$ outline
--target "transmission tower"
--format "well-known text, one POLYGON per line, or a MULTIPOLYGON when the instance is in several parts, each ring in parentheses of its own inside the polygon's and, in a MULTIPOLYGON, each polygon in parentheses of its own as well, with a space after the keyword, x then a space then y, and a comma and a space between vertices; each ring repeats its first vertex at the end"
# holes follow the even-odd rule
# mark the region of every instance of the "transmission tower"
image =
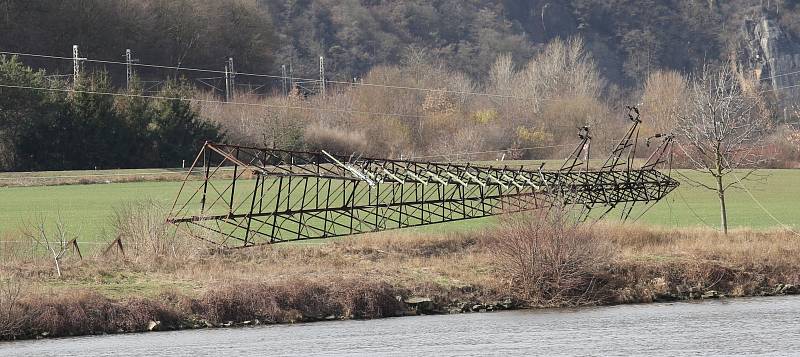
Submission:
POLYGON ((233 61, 233 57, 229 57, 225 65, 225 91, 226 101, 230 101, 234 99, 235 91, 235 73, 233 61))
POLYGON ((138 60, 132 58, 132 52, 130 49, 126 49, 125 57, 126 67, 126 87, 129 92, 133 81, 134 74, 133 65, 134 62, 138 62, 138 60))
POLYGON ((81 73, 82 61, 86 59, 79 57, 79 50, 78 45, 73 45, 73 90, 78 85, 81 73))
POLYGON ((326 87, 325 80, 325 76, 324 57, 320 55, 319 62, 320 84, 320 93, 324 100, 325 96, 326 87))
MULTIPOLYGON (((175 200, 168 220, 194 236, 224 247, 239 247, 311 239, 318 239, 477 218, 507 213, 549 208, 561 204, 573 205, 584 209, 583 219, 588 218, 588 212, 597 206, 606 208, 604 215, 620 204, 626 220, 634 203, 655 204, 680 184, 655 168, 665 162, 671 140, 667 136, 641 168, 635 169, 627 165, 604 166, 593 170, 582 159, 590 141, 588 128, 580 128, 581 141, 573 153, 558 170, 520 167, 498 167, 467 164, 369 158, 357 158, 325 152, 302 152, 211 143, 206 143, 197 156, 175 200), (202 181, 189 180, 193 176, 202 175, 202 181)), ((636 145, 637 120, 628 135, 612 152, 611 157, 621 156, 619 148, 630 148, 636 145)))
POLYGON ((282 87, 283 91, 283 95, 286 96, 288 95, 288 82, 287 74, 286 65, 282 65, 281 68, 282 87))
POLYGON ((296 85, 294 76, 293 75, 293 68, 292 61, 290 61, 289 66, 289 75, 290 91, 294 91, 296 85))

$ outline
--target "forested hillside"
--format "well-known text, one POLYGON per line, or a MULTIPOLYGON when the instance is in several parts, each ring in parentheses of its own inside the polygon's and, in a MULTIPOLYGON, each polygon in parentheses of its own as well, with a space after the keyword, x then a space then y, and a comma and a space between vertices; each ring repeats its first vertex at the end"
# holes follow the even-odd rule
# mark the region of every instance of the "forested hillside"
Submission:
MULTIPOLYGON (((800 109, 789 95, 771 93, 777 87, 793 89, 800 76, 783 76, 800 66, 797 37, 800 32, 800 2, 785 0, 572 0, 556 1, 534 0, 214 0, 0 0, 0 95, 0 170, 23 170, 173 166, 190 157, 205 139, 279 148, 357 152, 375 156, 476 159, 511 158, 562 158, 572 149, 575 127, 591 125, 601 150, 626 123, 620 109, 641 102, 649 123, 645 135, 671 131, 686 112, 686 104, 697 89, 697 76, 716 68, 736 66, 737 80, 762 119, 770 119, 769 136, 800 139, 800 131, 785 124, 798 119, 800 109), (129 84, 123 61, 128 47, 142 66, 135 67, 129 84), (229 57, 235 60, 236 82, 227 90, 223 70, 229 57), (80 46, 80 77, 73 78, 72 44, 80 46), (321 92, 319 58, 324 57, 327 92, 321 92), (776 51, 767 40, 786 45, 791 51, 776 51), (772 66, 765 56, 780 56, 780 68, 772 66), (292 79, 292 86, 283 81, 282 67, 292 79)), ((770 141, 779 161, 798 161, 800 150, 791 141, 770 141)))
MULTIPOLYGON (((697 69, 703 62, 718 60, 741 31, 743 17, 759 11, 762 0, 458 0, 410 0, 406 1, 358 0, 113 0, 2 0, 0 4, 0 46, 3 50, 71 56, 71 44, 79 44, 85 55, 101 59, 121 59, 125 48, 130 48, 146 63, 219 68, 226 57, 235 56, 240 71, 265 73, 279 71, 281 64, 292 64, 296 76, 314 76, 318 69, 317 58, 325 55, 332 78, 347 79, 363 75, 376 64, 398 64, 409 54, 410 48, 426 49, 433 55, 445 58, 451 68, 476 77, 486 76, 489 68, 499 54, 510 53, 517 63, 523 63, 545 43, 557 37, 582 36, 598 61, 605 78, 624 85, 636 85, 648 71, 665 68, 689 72, 697 69)), ((800 2, 788 0, 771 0, 768 8, 791 33, 800 30, 800 2)), ((70 63, 41 63, 68 73, 70 63)))

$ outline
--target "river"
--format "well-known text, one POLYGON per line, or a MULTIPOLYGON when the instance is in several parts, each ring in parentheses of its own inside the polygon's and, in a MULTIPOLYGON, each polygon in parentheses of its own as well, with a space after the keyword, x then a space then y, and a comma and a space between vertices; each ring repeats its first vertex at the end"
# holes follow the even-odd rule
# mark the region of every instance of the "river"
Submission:
POLYGON ((743 355, 800 355, 800 297, 749 298, 708 301, 634 305, 575 309, 537 310, 396 318, 362 321, 342 321, 302 324, 97 336, 0 343, 0 356, 123 356, 280 355, 303 356, 340 355, 411 355, 415 356, 444 355, 458 356, 479 355, 743 355))

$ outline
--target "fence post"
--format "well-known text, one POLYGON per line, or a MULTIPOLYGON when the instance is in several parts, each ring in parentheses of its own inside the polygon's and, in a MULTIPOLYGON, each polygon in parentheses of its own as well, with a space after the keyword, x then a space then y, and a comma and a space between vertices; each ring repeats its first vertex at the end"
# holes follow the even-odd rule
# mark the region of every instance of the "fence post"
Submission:
POLYGON ((125 252, 124 251, 121 237, 117 237, 115 240, 110 243, 108 247, 104 250, 103 255, 106 255, 110 250, 116 246, 122 255, 125 256, 125 252))

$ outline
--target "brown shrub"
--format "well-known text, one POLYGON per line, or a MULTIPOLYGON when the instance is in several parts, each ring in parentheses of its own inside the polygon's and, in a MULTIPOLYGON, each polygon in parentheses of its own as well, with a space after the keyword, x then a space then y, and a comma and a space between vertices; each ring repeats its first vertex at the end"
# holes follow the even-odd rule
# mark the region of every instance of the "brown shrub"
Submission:
POLYGON ((800 130, 788 126, 784 126, 779 128, 764 141, 766 144, 764 156, 769 159, 766 165, 769 168, 796 168, 800 167, 800 130))
POLYGON ((231 321, 237 322, 256 319, 270 323, 276 323, 319 320, 331 316, 347 318, 373 318, 398 315, 402 310, 402 305, 395 297, 397 292, 385 283, 371 283, 354 280, 347 280, 331 284, 324 284, 303 279, 279 284, 253 283, 239 283, 210 291, 198 300, 194 313, 216 323, 231 321))
POLYGON ((142 298, 132 298, 121 303, 115 304, 118 308, 111 310, 124 315, 120 316, 108 316, 111 321, 116 320, 122 322, 115 324, 118 330, 126 331, 145 331, 149 321, 158 321, 166 328, 170 329, 177 328, 188 315, 184 314, 176 309, 174 307, 157 300, 142 298))
POLYGON ((194 313, 206 317, 209 321, 219 323, 230 321, 242 321, 256 319, 272 323, 277 323, 291 321, 292 319, 280 305, 279 301, 285 301, 285 291, 260 283, 240 283, 217 289, 208 292, 198 300, 194 313))
POLYGON ((16 280, 10 280, 8 281, 0 281, 0 340, 7 339, 13 339, 22 334, 26 325, 30 319, 30 313, 26 307, 21 303, 21 299, 23 291, 21 283, 16 280))
POLYGON ((564 306, 585 304, 594 302, 598 274, 602 267, 610 263, 612 256, 609 245, 601 241, 599 237, 583 226, 571 221, 567 212, 561 209, 555 208, 548 212, 513 216, 506 219, 503 224, 504 228, 492 233, 488 240, 496 255, 497 269, 509 279, 510 287, 517 297, 533 305, 546 306, 564 306))
POLYGON ((304 140, 309 149, 314 150, 325 150, 332 153, 346 154, 357 153, 362 153, 368 149, 368 141, 366 137, 362 132, 351 129, 351 130, 329 127, 320 123, 314 123, 306 128, 304 134, 304 140))
POLYGON ((363 319, 367 319, 402 315, 403 305, 396 297, 402 294, 386 283, 378 282, 365 282, 358 280, 351 280, 337 284, 333 290, 335 296, 339 298, 334 300, 342 309, 342 316, 363 319))
POLYGON ((103 333, 130 332, 146 331, 150 321, 161 321, 163 325, 169 328, 176 328, 180 320, 180 315, 170 307, 153 300, 133 298, 119 303, 95 292, 87 291, 75 291, 65 294, 52 295, 29 299, 24 302, 27 308, 29 318, 23 331, 27 336, 45 333, 52 337, 61 336, 84 335, 103 333))
MULTIPOLYGON (((33 303, 38 304, 40 313, 32 320, 32 330, 38 333, 45 332, 54 336, 61 336, 91 334, 116 331, 110 325, 109 315, 120 318, 126 315, 116 312, 109 313, 112 308, 112 303, 108 298, 92 292, 78 292, 68 296, 50 297, 33 303)), ((115 320, 119 325, 129 325, 133 322, 115 320)))

